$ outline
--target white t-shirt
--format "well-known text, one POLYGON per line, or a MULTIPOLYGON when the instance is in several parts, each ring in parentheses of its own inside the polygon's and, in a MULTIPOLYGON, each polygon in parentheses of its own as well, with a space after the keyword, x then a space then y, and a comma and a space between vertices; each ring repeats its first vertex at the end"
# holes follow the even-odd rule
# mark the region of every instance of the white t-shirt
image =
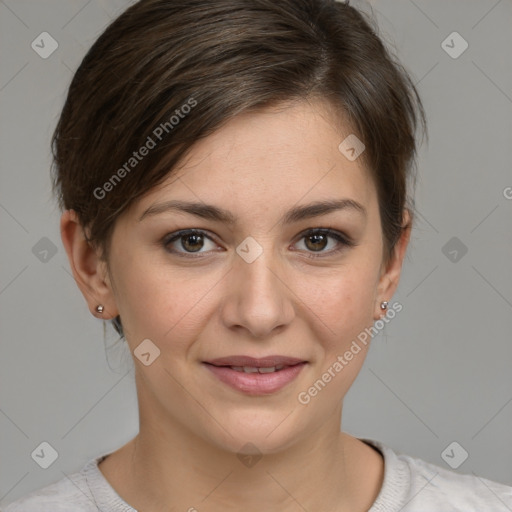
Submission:
MULTIPOLYGON (((384 458, 384 478, 382 487, 369 512, 512 512, 512 487, 468 474, 463 475, 416 458, 397 452, 377 441, 369 439, 360 439, 381 452, 384 458)), ((98 464, 106 455, 89 461, 80 471, 60 480, 56 483, 35 491, 7 506, 4 512, 114 512, 136 512, 136 510, 124 502, 108 482, 98 468, 98 464)))

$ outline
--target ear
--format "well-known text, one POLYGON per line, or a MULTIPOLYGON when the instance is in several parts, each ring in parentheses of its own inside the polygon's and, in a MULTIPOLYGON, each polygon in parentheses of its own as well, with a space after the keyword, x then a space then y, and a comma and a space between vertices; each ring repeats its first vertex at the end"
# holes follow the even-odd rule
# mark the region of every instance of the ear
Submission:
POLYGON ((67 210, 62 213, 60 224, 61 238, 66 251, 74 278, 84 297, 92 314, 98 318, 109 319, 116 317, 118 313, 111 284, 107 270, 106 262, 102 260, 99 248, 94 248, 84 235, 84 231, 74 210, 67 210), (104 308, 102 313, 98 313, 96 308, 100 304, 104 308))
POLYGON ((380 306, 383 301, 390 301, 396 290, 398 285, 407 248, 410 240, 412 224, 410 212, 405 208, 403 215, 402 232, 400 237, 393 249, 392 254, 388 261, 382 265, 381 274, 377 288, 375 309, 374 320, 379 320, 386 312, 380 306))

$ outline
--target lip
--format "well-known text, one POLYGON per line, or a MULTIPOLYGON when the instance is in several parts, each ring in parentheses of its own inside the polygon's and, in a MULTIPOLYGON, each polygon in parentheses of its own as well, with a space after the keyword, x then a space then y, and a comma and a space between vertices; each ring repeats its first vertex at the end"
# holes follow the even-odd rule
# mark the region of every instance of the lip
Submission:
POLYGON ((301 372, 308 362, 301 359, 284 356, 269 356, 261 358, 253 358, 249 356, 229 356, 231 357, 220 358, 202 363, 215 377, 225 384, 236 390, 248 395, 269 395, 277 392, 282 389, 294 380, 301 372), (283 369, 269 373, 246 373, 242 371, 233 370, 230 366, 241 367, 268 368, 279 365, 285 365, 283 369))
POLYGON ((305 360, 299 358, 277 355, 272 355, 259 358, 254 358, 250 356, 240 355, 235 355, 215 359, 207 361, 205 363, 216 366, 242 366, 262 368, 280 365, 290 366, 305 362, 305 360))

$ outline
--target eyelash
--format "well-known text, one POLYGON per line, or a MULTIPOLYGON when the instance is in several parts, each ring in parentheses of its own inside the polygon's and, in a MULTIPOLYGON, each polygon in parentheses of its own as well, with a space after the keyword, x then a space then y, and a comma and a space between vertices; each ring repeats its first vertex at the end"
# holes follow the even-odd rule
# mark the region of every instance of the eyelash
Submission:
MULTIPOLYGON (((325 252, 321 251, 317 253, 311 252, 307 254, 307 258, 315 259, 328 256, 339 253, 347 247, 353 247, 357 245, 346 236, 329 228, 315 228, 302 233, 299 239, 299 241, 309 236, 318 235, 325 235, 338 241, 340 245, 338 248, 325 252)), ((198 253, 173 251, 168 248, 171 243, 187 235, 201 235, 214 242, 214 240, 203 231, 196 229, 187 229, 166 235, 163 240, 163 244, 165 249, 172 254, 176 254, 181 257, 192 258, 202 258, 204 253, 198 253)))

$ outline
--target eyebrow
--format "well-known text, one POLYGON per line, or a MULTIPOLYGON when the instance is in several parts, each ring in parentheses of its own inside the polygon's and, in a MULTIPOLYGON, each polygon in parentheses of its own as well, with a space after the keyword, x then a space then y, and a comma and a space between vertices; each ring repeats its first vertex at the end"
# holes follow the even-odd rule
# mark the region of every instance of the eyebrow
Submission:
MULTIPOLYGON (((231 212, 213 205, 209 205, 201 202, 189 202, 177 200, 171 200, 166 202, 155 204, 146 209, 139 219, 139 222, 148 217, 172 211, 183 212, 208 220, 225 223, 229 225, 235 224, 237 219, 231 212)), ((366 217, 367 212, 364 206, 355 200, 344 198, 344 199, 317 201, 306 205, 296 206, 291 209, 282 216, 280 222, 285 225, 294 223, 303 220, 328 214, 335 211, 348 210, 357 212, 366 217)))

